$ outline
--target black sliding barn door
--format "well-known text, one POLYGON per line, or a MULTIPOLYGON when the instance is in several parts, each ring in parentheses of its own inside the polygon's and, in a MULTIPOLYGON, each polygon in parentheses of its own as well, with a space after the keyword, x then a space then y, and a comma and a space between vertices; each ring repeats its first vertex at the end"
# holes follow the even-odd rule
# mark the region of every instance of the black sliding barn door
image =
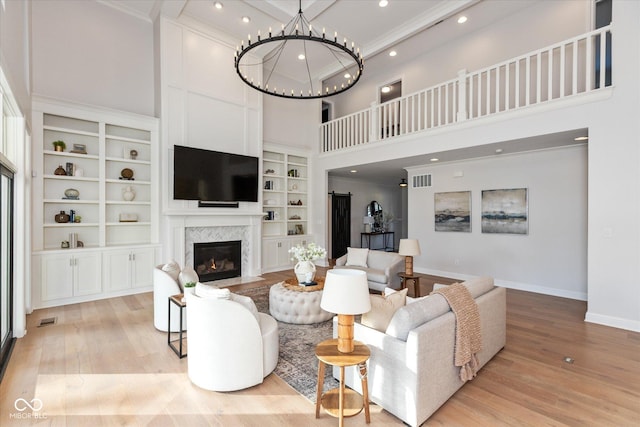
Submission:
POLYGON ((350 246, 350 234, 351 214, 350 210, 351 194, 341 194, 331 193, 332 204, 331 225, 332 234, 331 257, 337 258, 347 253, 347 247, 350 246))

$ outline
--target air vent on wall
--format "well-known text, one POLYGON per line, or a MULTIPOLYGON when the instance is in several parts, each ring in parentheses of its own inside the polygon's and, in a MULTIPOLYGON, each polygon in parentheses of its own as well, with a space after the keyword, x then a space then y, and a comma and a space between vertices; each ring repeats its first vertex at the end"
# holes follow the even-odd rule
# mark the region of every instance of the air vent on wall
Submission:
POLYGON ((431 187, 432 183, 431 174, 425 174, 423 175, 417 175, 412 177, 412 188, 431 187))

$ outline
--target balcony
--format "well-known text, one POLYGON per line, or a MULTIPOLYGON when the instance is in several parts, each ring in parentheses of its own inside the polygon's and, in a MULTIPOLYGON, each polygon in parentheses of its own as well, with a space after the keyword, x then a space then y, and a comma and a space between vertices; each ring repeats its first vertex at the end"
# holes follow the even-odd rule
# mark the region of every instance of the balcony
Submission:
POLYGON ((477 71, 460 70, 456 78, 425 89, 322 124, 320 128, 320 153, 329 153, 430 130, 471 120, 475 120, 537 105, 547 104, 597 91, 612 85, 611 76, 612 31, 610 25, 477 71))

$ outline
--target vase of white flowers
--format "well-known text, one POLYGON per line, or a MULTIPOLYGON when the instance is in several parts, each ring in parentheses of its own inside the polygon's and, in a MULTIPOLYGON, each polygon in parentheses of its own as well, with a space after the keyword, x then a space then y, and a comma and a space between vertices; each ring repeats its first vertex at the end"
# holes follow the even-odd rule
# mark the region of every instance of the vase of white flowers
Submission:
POLYGON ((326 250, 323 248, 312 243, 311 243, 306 246, 298 245, 290 249, 289 252, 292 256, 292 260, 296 260, 298 261, 294 268, 294 272, 299 283, 301 285, 312 283, 316 272, 316 265, 311 261, 326 257, 326 250))

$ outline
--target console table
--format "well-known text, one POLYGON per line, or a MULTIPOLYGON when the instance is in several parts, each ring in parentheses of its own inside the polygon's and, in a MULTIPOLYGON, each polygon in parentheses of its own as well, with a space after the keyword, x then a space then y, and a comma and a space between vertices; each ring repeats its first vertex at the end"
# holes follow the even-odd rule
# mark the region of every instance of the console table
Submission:
POLYGON ((370 249, 378 249, 393 252, 394 250, 394 232, 388 231, 383 232, 361 232, 361 247, 364 248, 366 247, 370 249), (383 246, 381 247, 376 247, 372 248, 371 246, 373 237, 374 238, 381 235, 383 246), (364 245, 366 240, 366 246, 364 245))

